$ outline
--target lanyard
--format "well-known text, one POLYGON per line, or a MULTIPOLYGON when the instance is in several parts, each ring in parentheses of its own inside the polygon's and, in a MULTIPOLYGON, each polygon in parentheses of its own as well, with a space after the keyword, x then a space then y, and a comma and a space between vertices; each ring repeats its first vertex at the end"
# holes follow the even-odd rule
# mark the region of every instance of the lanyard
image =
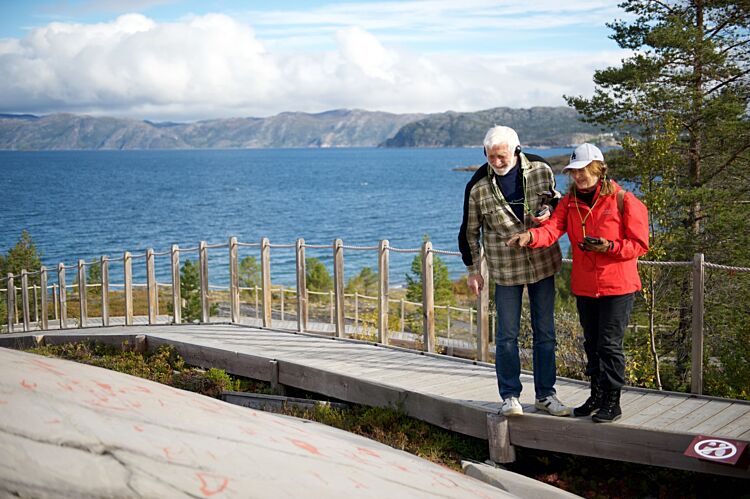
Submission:
MULTIPOLYGON (((523 203, 508 201, 501 192, 499 187, 497 184, 497 174, 494 174, 494 178, 490 182, 491 189, 494 195, 499 202, 504 202, 509 205, 523 205, 525 214, 527 213, 533 216, 534 214, 528 203, 527 182, 525 173, 523 170, 523 164, 519 155, 519 173, 522 177, 523 203)), ((488 162, 488 168, 492 168, 488 162)))
POLYGON ((577 199, 575 187, 573 190, 573 196, 575 201, 576 207, 579 217, 581 221, 582 232, 585 239, 586 235, 586 221, 591 214, 598 201, 600 197, 601 191, 601 187, 592 205, 588 210, 588 212, 585 217, 582 216, 580 211, 578 197, 577 199))

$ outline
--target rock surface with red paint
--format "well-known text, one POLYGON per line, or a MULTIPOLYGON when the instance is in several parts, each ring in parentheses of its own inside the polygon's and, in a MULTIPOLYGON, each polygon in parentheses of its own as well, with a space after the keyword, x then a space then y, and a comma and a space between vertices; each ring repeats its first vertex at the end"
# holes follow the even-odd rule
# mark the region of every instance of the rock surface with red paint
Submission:
POLYGON ((428 461, 359 436, 313 422, 248 409, 112 371, 61 360, 0 348, 0 494, 39 497, 376 497, 514 497, 501 490, 428 461))

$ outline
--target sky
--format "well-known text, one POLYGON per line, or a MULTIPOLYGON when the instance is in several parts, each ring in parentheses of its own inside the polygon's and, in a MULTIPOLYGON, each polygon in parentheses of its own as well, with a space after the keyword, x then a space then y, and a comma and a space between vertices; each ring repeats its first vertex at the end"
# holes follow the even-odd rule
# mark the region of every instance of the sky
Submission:
POLYGON ((0 0, 0 113, 48 114, 57 112, 124 117, 160 121, 182 121, 234 117, 265 117, 287 111, 318 112, 342 108, 399 113, 420 113, 479 110, 502 106, 518 108, 566 105, 562 95, 592 95, 594 70, 618 64, 626 54, 610 38, 606 23, 625 16, 614 0, 466 0, 369 1, 151 0, 0 0))

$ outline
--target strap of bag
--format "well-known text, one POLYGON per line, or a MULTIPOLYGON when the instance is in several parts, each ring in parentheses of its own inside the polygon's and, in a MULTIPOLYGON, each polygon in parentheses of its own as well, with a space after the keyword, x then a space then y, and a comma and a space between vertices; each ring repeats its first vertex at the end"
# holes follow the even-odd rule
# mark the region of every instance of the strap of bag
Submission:
POLYGON ((622 189, 621 190, 617 192, 617 205, 620 216, 622 216, 624 211, 624 201, 625 191, 626 190, 622 189))

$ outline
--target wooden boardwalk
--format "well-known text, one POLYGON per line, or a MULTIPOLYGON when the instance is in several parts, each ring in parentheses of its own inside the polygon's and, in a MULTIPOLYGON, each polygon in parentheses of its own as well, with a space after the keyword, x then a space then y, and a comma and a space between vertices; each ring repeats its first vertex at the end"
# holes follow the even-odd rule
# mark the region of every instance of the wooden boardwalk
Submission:
MULTIPOLYGON (((489 440, 492 456, 508 456, 508 445, 598 457, 703 472, 750 478, 747 463, 742 468, 684 457, 683 453, 696 435, 706 435, 750 442, 750 402, 634 388, 624 388, 622 396, 623 419, 612 424, 595 424, 588 418, 561 418, 537 413, 533 406, 533 378, 528 374, 522 374, 524 416, 507 419, 497 415, 500 404, 493 365, 350 340, 335 339, 322 336, 226 324, 202 325, 119 326, 0 335, 0 347, 17 347, 32 343, 40 334, 48 344, 69 341, 73 338, 92 337, 118 344, 144 334, 149 349, 165 344, 174 345, 190 365, 222 368, 231 373, 318 393, 346 401, 370 405, 400 407, 409 415, 457 432, 489 440)), ((588 396, 588 384, 576 380, 558 378, 557 389, 560 400, 572 406, 582 403, 588 396)))

